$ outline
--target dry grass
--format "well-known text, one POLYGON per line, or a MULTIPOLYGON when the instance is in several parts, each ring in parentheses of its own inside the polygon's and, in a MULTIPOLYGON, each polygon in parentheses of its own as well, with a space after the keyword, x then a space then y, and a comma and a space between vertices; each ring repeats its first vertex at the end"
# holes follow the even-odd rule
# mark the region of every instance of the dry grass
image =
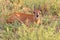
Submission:
MULTIPOLYGON (((60 40, 60 0, 0 0, 0 40, 60 40), (35 9, 39 9, 38 8, 43 12, 41 14, 42 18, 41 16, 42 24, 40 25, 32 24, 28 27, 27 28, 25 24, 22 24, 17 21, 15 21, 15 22, 11 24, 7 24, 5 21, 5 19, 6 19, 8 14, 15 12, 24 12, 22 11, 23 7, 25 7, 26 6, 33 10, 34 10, 34 6, 35 4, 35 9)), ((27 12, 28 12, 28 11, 27 10, 27 12)))

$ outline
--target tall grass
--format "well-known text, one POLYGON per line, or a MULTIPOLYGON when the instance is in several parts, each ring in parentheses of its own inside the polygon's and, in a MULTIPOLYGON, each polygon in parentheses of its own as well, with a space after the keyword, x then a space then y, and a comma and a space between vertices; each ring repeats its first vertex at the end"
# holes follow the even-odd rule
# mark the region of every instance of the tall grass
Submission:
POLYGON ((60 0, 0 0, 0 40, 60 40, 60 0), (31 9, 34 10, 34 5, 36 10, 37 9, 39 8, 40 9, 42 13, 41 12, 42 18, 41 16, 42 24, 38 25, 34 24, 32 24, 28 27, 24 24, 19 23, 17 20, 13 23, 11 24, 7 24, 5 21, 5 20, 8 16, 7 15, 14 12, 21 12, 21 9, 26 6, 27 6, 31 9), (57 15, 57 16, 56 17, 56 15, 57 15), (58 21, 58 19, 59 19, 59 20, 58 21))

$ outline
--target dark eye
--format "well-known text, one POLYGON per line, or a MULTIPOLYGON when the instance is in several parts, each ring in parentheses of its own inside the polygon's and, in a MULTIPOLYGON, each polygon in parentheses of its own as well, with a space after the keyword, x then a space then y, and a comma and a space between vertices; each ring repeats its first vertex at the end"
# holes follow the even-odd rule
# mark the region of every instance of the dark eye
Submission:
POLYGON ((33 13, 35 13, 34 11, 33 13))

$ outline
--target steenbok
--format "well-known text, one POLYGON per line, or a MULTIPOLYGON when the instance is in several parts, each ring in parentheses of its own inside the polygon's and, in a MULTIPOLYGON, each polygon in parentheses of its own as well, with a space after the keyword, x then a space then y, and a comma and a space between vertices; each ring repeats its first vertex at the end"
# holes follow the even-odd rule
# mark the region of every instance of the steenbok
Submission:
POLYGON ((23 24, 28 25, 31 23, 41 24, 39 23, 41 23, 40 16, 41 11, 37 10, 34 10, 32 14, 28 14, 19 12, 17 14, 16 12, 8 15, 8 18, 6 20, 7 23, 12 23, 16 20, 17 20, 21 23, 25 23, 23 24))

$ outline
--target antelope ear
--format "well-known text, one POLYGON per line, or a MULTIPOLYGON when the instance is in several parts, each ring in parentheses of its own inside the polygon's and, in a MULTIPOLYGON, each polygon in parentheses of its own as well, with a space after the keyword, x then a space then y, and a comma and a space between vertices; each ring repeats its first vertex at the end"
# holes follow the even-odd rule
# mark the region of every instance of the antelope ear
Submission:
POLYGON ((41 13, 41 11, 38 12, 41 13))

